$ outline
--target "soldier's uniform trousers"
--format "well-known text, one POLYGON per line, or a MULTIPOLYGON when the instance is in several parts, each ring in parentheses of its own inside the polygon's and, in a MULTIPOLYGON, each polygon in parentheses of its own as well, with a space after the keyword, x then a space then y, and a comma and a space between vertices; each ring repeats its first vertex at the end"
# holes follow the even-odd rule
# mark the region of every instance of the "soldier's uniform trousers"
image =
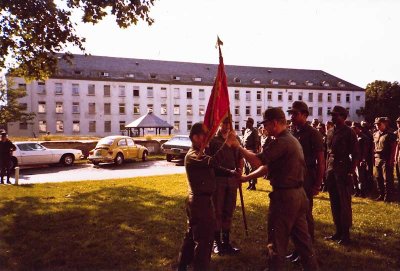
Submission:
POLYGON ((193 270, 209 270, 210 266, 211 254, 213 243, 215 227, 215 213, 211 195, 191 195, 187 198, 186 205, 186 209, 188 221, 188 228, 186 232, 179 256, 178 271, 181 267, 185 267, 191 263, 193 266, 193 270))
POLYGON ((213 201, 215 209, 216 223, 216 230, 230 230, 232 221, 233 214, 236 207, 237 193, 238 185, 236 180, 231 177, 216 177, 216 183, 217 185, 216 190, 213 195, 213 201))
POLYGON ((307 167, 307 170, 304 183, 304 188, 308 199, 309 207, 306 214, 307 223, 310 236, 313 241, 314 239, 314 231, 315 225, 313 216, 312 212, 313 208, 313 196, 312 185, 316 182, 317 176, 316 168, 314 167, 307 167))
POLYGON ((358 165, 356 169, 356 176, 354 176, 355 182, 355 188, 360 191, 361 191, 362 195, 366 195, 369 189, 368 184, 368 177, 367 164, 362 164, 364 165, 358 165))
POLYGON ((269 194, 270 202, 268 217, 268 242, 267 246, 269 270, 283 270, 289 239, 291 237, 297 251, 301 257, 302 265, 305 270, 317 270, 318 266, 315 254, 312 247, 312 241, 309 232, 306 217, 309 206, 308 200, 304 190, 301 186, 300 188, 284 189, 275 189, 269 194))
POLYGON ((11 171, 10 167, 11 163, 11 158, 5 157, 0 157, 0 170, 1 180, 2 182, 5 175, 7 179, 7 181, 9 181, 11 171))
POLYGON ((394 177, 393 175, 394 169, 391 165, 390 166, 388 161, 381 159, 375 158, 375 163, 377 178, 378 187, 380 195, 382 196, 391 197, 393 193, 394 187, 394 177))
POLYGON ((337 233, 341 235, 347 235, 348 237, 350 227, 352 226, 352 216, 351 197, 353 190, 353 181, 351 177, 347 175, 347 174, 344 170, 342 174, 334 171, 335 170, 331 170, 327 172, 327 183, 328 191, 330 199, 331 207, 332 214, 337 233))

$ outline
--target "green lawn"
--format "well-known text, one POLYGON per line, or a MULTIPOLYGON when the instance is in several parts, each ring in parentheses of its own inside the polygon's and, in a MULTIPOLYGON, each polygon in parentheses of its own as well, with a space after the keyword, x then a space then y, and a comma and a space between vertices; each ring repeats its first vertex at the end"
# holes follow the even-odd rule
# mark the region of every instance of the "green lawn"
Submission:
MULTIPOLYGON (((170 270, 176 261, 186 225, 184 202, 187 187, 184 174, 164 176, 136 178, 132 179, 31 185, 19 186, 0 186, 0 270, 170 270)), ((331 242, 322 241, 323 237, 333 232, 333 228, 328 196, 325 192, 316 198, 314 211, 316 222, 316 247, 322 270, 400 270, 400 206, 396 204, 385 204, 357 198, 353 200, 354 226, 352 232, 353 246, 343 247, 331 242)), ((244 192, 249 229, 249 237, 245 237, 241 220, 240 207, 236 210, 232 238, 242 250, 238 256, 212 257, 213 270, 262 270, 265 266, 266 217, 270 187, 266 181, 259 179, 258 191, 244 192)), ((288 270, 300 270, 299 266, 288 264, 288 270)))

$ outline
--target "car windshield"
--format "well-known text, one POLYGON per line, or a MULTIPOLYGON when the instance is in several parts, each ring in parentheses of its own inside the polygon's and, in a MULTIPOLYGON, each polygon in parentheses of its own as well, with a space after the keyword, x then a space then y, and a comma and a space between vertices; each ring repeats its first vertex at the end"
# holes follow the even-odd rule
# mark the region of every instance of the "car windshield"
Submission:
POLYGON ((33 151, 46 149, 43 146, 37 143, 26 143, 24 144, 19 144, 17 145, 21 151, 33 151))
POLYGON ((98 142, 96 146, 106 145, 110 145, 109 146, 113 144, 114 140, 115 139, 109 138, 104 138, 102 139, 98 142))
POLYGON ((176 137, 171 138, 168 142, 168 144, 175 145, 179 144, 180 145, 191 146, 191 141, 189 137, 178 136, 176 137))

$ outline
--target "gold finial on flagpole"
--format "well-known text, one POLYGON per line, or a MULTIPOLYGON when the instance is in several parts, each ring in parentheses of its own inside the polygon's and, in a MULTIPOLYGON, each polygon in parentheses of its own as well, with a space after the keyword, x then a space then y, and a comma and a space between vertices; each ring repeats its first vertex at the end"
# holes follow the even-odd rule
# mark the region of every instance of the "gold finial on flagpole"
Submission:
POLYGON ((222 45, 223 45, 223 43, 217 34, 217 41, 215 47, 216 48, 222 45))

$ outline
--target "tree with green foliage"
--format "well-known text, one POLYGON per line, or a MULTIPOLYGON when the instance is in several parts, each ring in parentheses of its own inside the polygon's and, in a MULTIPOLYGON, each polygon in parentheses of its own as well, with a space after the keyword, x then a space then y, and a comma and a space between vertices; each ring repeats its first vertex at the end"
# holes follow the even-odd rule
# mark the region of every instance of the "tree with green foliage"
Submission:
POLYGON ((13 82, 9 78, 6 85, 5 81, 0 80, 0 126, 4 127, 10 122, 26 122, 33 119, 36 114, 27 112, 25 106, 19 103, 19 99, 27 95, 25 88, 21 87, 14 88, 13 82))
POLYGON ((118 0, 108 1, 86 0, 66 0, 62 1, 46 0, 6 0, 0 2, 0 70, 7 69, 14 75, 28 80, 37 79, 45 79, 56 72, 59 53, 63 53, 63 59, 71 62, 72 54, 66 51, 68 46, 75 46, 85 52, 84 44, 85 38, 77 35, 75 28, 77 24, 71 20, 71 13, 77 10, 83 11, 82 22, 96 24, 109 14, 113 14, 119 27, 125 28, 144 20, 149 26, 155 21, 149 17, 150 7, 154 6, 154 0, 118 0))
POLYGON ((387 117, 391 120, 393 124, 400 115, 400 86, 398 82, 394 82, 380 81, 377 80, 373 82, 368 84, 366 88, 366 105, 364 109, 361 113, 365 118, 368 122, 373 123, 376 117, 387 117))

